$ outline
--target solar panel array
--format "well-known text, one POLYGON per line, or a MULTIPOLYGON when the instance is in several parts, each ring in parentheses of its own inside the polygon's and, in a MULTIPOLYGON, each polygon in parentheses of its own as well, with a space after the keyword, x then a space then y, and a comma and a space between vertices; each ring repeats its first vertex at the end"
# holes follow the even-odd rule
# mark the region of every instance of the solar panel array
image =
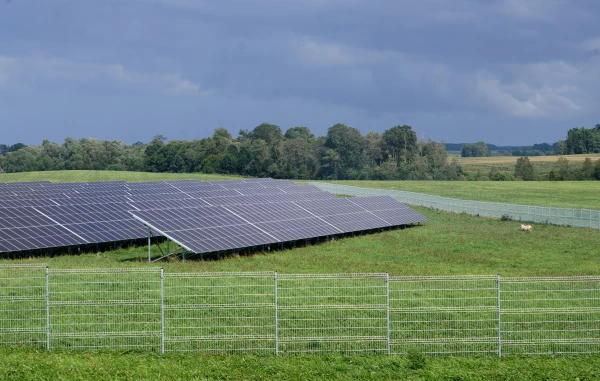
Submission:
POLYGON ((8 252, 102 243, 145 238, 148 233, 144 225, 180 244, 187 250, 200 253, 256 246, 420 222, 427 219, 387 196, 350 199, 340 199, 311 185, 300 185, 288 180, 276 180, 268 178, 210 182, 183 180, 159 182, 127 183, 122 181, 73 183, 32 182, 28 183, 0 183, 0 252, 8 252))

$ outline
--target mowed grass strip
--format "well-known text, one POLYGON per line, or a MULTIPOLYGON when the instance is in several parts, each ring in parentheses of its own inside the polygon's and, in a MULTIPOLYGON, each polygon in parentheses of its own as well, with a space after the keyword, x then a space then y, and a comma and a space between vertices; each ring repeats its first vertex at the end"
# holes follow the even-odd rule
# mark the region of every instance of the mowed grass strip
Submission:
MULTIPOLYGON (((135 267, 160 266, 171 272, 242 271, 277 271, 281 273, 325 273, 388 272, 392 275, 444 275, 499 274, 506 276, 539 276, 600 275, 600 252, 597 248, 600 241, 600 232, 596 230, 539 224, 533 224, 533 232, 520 232, 520 222, 500 220, 438 211, 415 207, 417 211, 428 217, 429 221, 420 226, 368 235, 344 238, 290 250, 274 251, 243 256, 227 256, 220 260, 209 260, 201 261, 198 255, 184 262, 176 260, 147 264, 147 248, 143 246, 92 254, 66 255, 52 257, 40 256, 33 252, 31 258, 20 259, 16 262, 43 262, 54 268, 135 267)), ((157 258, 161 253, 155 245, 152 252, 157 258)))
POLYGON ((0 380, 299 380, 368 380, 505 380, 535 381, 542 380, 597 380, 600 376, 600 356, 587 356, 564 358, 524 358, 518 357, 501 359, 489 358, 429 358, 422 369, 415 369, 409 359, 392 356, 373 356, 355 357, 334 356, 270 357, 238 356, 200 356, 196 354, 183 354, 161 355, 141 353, 108 353, 36 352, 17 350, 1 350, 0 355, 0 380))

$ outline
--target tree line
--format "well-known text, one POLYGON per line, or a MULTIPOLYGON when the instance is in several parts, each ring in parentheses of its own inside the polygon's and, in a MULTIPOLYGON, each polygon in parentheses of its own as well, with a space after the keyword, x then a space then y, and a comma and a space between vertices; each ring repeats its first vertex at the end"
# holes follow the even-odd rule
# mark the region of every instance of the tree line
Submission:
POLYGON ((443 142, 419 140, 411 126, 405 125, 392 127, 382 133, 370 132, 363 136, 359 130, 342 124, 337 124, 329 128, 326 136, 315 137, 308 127, 298 126, 283 132, 278 125, 264 123, 251 130, 240 130, 236 138, 225 128, 216 128, 211 137, 198 140, 168 140, 165 136, 157 135, 147 144, 140 142, 129 145, 120 141, 107 141, 91 138, 79 139, 67 138, 60 144, 46 140, 39 146, 29 146, 19 145, 18 149, 4 152, 0 157, 0 172, 15 172, 59 170, 109 170, 188 173, 193 172, 230 174, 257 177, 341 180, 347 179, 400 180, 414 179, 431 180, 451 180, 464 179, 463 172, 456 160, 449 160, 443 142))
POLYGON ((578 128, 573 128, 568 130, 566 139, 551 144, 545 143, 534 144, 533 146, 515 147, 510 146, 500 147, 484 142, 456 144, 446 144, 446 149, 451 150, 457 150, 460 145, 461 157, 480 157, 491 156, 493 150, 495 156, 534 156, 600 153, 600 124, 596 124, 595 127, 588 129, 584 127, 578 128))

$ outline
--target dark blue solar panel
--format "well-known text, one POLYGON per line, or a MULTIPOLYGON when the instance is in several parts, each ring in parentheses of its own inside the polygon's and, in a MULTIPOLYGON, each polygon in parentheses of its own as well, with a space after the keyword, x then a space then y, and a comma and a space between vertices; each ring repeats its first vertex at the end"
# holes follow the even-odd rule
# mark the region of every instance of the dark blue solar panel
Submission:
POLYGON ((340 199, 313 186, 298 185, 288 180, 274 180, 270 178, 222 181, 208 183, 195 180, 129 184, 124 182, 55 184, 47 183, 0 187, 0 252, 140 238, 146 237, 147 230, 139 220, 152 221, 155 230, 169 233, 169 237, 193 251, 200 252, 230 249, 281 242, 425 221, 425 217, 388 197, 340 199), (135 220, 129 210, 138 215, 135 220))

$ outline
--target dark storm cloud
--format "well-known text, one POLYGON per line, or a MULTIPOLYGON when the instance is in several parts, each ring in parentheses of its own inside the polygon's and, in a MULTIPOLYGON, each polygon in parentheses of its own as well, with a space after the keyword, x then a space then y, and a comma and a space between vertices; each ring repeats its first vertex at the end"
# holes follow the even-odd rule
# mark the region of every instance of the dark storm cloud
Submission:
POLYGON ((287 128, 299 123, 310 126, 318 134, 324 134, 327 127, 338 121, 360 128, 363 132, 386 129, 397 123, 407 123, 431 137, 448 141, 504 140, 516 144, 561 139, 569 127, 599 123, 596 90, 600 82, 600 33, 596 27, 600 6, 593 1, 523 0, 490 1, 458 0, 389 1, 379 0, 219 0, 107 0, 15 0, 0 7, 0 124, 21 126, 2 133, 11 141, 33 139, 93 136, 109 139, 148 140, 153 132, 171 131, 171 138, 207 137, 220 123, 234 132, 268 120, 287 128), (51 98, 60 111, 39 106, 51 98), (30 109, 44 110, 42 116, 31 118, 30 109), (112 125, 105 128, 99 126, 99 119, 112 125))

